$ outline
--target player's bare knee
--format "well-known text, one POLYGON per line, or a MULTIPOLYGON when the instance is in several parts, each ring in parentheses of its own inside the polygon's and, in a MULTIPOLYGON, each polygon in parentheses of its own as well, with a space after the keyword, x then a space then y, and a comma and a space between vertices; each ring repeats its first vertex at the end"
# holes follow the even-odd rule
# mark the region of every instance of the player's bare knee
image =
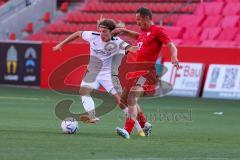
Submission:
POLYGON ((133 119, 136 119, 137 115, 137 113, 136 106, 131 106, 131 104, 128 108, 128 116, 133 119))
POLYGON ((144 90, 143 88, 139 86, 134 86, 136 87, 132 87, 130 92, 129 95, 131 94, 132 96, 139 97, 143 94, 144 90))
POLYGON ((81 96, 90 95, 90 94, 92 90, 88 88, 84 87, 81 87, 79 91, 79 93, 81 96))
POLYGON ((130 100, 131 101, 138 101, 139 97, 140 98, 142 94, 143 93, 135 90, 133 90, 129 93, 128 98, 128 104, 130 100))
POLYGON ((129 96, 127 100, 127 104, 131 106, 135 106, 138 100, 138 98, 134 96, 129 96))
POLYGON ((80 88, 79 92, 80 96, 82 96, 86 95, 84 89, 80 88))

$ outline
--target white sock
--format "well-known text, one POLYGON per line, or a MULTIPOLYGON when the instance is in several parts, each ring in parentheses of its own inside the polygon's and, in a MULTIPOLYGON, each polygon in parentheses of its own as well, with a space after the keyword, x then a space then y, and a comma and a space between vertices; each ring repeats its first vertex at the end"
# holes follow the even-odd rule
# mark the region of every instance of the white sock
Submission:
POLYGON ((136 119, 135 124, 135 128, 136 128, 138 132, 142 131, 142 129, 138 121, 136 119))
POLYGON ((81 96, 83 106, 86 112, 93 114, 94 114, 94 115, 90 115, 92 116, 95 116, 95 110, 95 105, 93 100, 91 96, 81 96))
MULTIPOLYGON (((142 129, 138 121, 136 119, 135 124, 135 128, 137 129, 137 133, 138 132, 142 131, 142 129)), ((124 107, 126 108, 122 110, 127 116, 128 113, 128 107, 124 107)))

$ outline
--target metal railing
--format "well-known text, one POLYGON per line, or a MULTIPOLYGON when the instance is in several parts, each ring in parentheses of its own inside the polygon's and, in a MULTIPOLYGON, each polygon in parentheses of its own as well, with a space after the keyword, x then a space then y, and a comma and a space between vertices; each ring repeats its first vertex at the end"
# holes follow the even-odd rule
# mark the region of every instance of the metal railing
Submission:
POLYGON ((26 1, 24 0, 11 0, 13 1, 9 1, 4 5, 0 7, 0 21, 8 17, 9 16, 14 14, 18 12, 26 7, 26 1))

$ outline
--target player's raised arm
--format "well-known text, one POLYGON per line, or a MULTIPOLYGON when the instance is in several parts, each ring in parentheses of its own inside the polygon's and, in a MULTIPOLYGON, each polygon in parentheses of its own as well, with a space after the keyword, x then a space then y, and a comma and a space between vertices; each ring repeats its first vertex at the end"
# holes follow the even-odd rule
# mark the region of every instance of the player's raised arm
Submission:
POLYGON ((139 50, 139 47, 137 46, 133 46, 129 45, 126 49, 126 52, 130 52, 135 53, 139 50))
POLYGON ((78 31, 74 33, 69 36, 61 42, 55 46, 53 47, 53 51, 56 51, 61 50, 62 46, 66 44, 71 42, 72 41, 73 41, 78 38, 81 38, 82 32, 83 31, 78 31))
POLYGON ((178 51, 174 43, 170 42, 166 45, 169 49, 171 54, 171 61, 174 66, 178 69, 179 68, 179 64, 177 56, 178 56, 178 51))
POLYGON ((113 34, 118 35, 120 35, 118 34, 124 35, 136 40, 138 38, 139 34, 140 33, 124 28, 115 28, 112 32, 113 34))

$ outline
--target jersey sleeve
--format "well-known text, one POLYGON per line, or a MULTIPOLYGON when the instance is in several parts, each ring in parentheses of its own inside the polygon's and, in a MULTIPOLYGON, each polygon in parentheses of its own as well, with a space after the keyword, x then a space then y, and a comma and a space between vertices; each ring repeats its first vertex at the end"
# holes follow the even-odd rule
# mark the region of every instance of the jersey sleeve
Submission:
POLYGON ((166 31, 162 28, 158 28, 157 31, 157 36, 158 40, 159 40, 164 44, 169 44, 167 43, 171 42, 171 40, 169 36, 167 35, 166 31))
POLYGON ((131 45, 121 39, 119 39, 118 45, 119 49, 119 53, 124 54, 126 53, 126 49, 130 46, 131 46, 131 45))
POLYGON ((86 41, 90 42, 91 37, 92 35, 92 31, 83 31, 82 34, 82 39, 86 41))

